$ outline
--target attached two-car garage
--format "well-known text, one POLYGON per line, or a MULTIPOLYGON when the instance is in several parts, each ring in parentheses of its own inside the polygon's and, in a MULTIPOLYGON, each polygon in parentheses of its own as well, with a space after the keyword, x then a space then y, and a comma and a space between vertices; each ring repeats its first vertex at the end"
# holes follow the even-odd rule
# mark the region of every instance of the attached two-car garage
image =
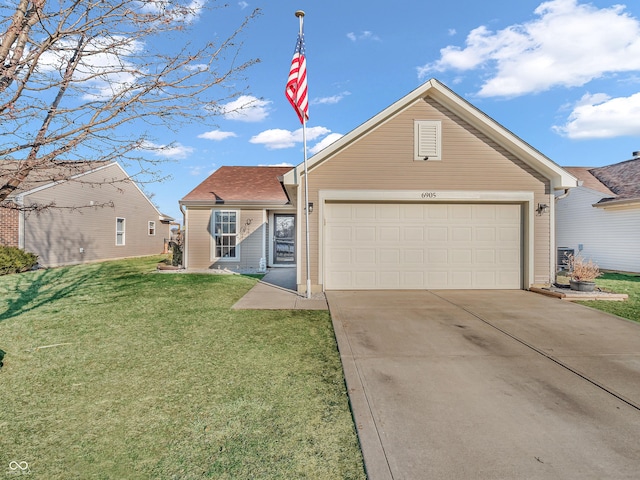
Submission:
POLYGON ((523 205, 519 203, 411 203, 327 202, 324 206, 324 285, 327 290, 392 289, 523 289, 523 205))

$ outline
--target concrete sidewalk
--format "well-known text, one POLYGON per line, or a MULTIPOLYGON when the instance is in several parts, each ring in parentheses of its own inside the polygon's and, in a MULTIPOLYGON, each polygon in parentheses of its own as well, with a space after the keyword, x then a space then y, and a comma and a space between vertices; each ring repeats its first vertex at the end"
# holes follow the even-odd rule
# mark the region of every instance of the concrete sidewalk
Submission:
POLYGON ((640 325, 578 305, 524 291, 373 291, 365 292, 326 292, 369 480, 433 479, 638 479, 640 452, 640 325))
POLYGON ((289 267, 287 268, 276 268, 270 269, 266 275, 246 294, 237 303, 232 306, 233 309, 253 309, 268 310, 273 309, 282 310, 286 309, 313 310, 327 310, 328 308, 324 293, 314 294, 308 299, 295 291, 296 285, 295 273, 296 273, 295 267, 289 267))

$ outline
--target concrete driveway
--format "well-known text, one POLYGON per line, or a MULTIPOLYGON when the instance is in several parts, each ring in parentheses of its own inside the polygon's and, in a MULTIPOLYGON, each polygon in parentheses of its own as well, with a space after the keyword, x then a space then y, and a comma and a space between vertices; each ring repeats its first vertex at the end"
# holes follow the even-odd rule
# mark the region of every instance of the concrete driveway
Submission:
POLYGON ((345 372, 348 390, 370 480, 395 479, 636 479, 640 477, 640 325, 571 303, 523 291, 398 291, 340 292, 326 292, 345 372))

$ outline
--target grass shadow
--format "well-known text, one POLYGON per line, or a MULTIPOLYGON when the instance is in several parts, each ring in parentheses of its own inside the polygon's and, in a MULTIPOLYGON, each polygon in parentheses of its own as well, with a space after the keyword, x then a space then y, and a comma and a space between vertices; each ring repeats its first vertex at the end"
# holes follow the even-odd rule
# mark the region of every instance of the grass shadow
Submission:
POLYGON ((33 310, 66 297, 74 293, 99 271, 100 267, 86 271, 81 274, 76 270, 72 271, 67 267, 62 267, 33 272, 12 275, 4 286, 6 302, 6 309, 0 312, 0 322, 33 310))

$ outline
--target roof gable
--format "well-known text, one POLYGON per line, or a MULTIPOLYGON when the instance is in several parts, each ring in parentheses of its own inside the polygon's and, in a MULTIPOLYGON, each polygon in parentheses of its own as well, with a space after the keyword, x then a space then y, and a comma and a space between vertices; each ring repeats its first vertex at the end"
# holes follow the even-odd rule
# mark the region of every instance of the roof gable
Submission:
MULTIPOLYGON (((55 161, 36 167, 9 197, 10 198, 25 194, 37 189, 47 188, 67 179, 74 178, 90 173, 100 168, 113 164, 115 162, 109 161, 55 161)), ((0 160, 0 177, 10 176, 16 173, 20 165, 20 161, 16 160, 0 160)))
MULTIPOLYGON (((157 207, 149 198, 136 182, 129 177, 129 175, 119 163, 105 160, 89 160, 87 161, 62 161, 54 162, 45 167, 39 167, 31 172, 27 178, 7 199, 14 201, 37 192, 49 189, 65 182, 74 181, 98 172, 106 172, 116 168, 117 174, 117 181, 112 177, 104 178, 92 183, 116 183, 120 181, 124 181, 132 185, 144 201, 150 205, 158 214, 160 220, 173 222, 174 218, 160 212, 157 207)), ((16 160, 0 160, 0 176, 10 175, 16 171, 16 160)))
MULTIPOLYGON (((425 98, 429 97, 465 121, 539 173, 550 180, 554 189, 562 189, 576 187, 578 182, 575 177, 472 105, 435 79, 431 79, 413 91, 309 159, 307 163, 310 172, 345 148, 397 116, 425 98)), ((304 165, 301 164, 284 175, 284 184, 297 184, 300 177, 304 171, 304 165)))
POLYGON ((279 179, 293 167, 274 167, 222 166, 183 198, 179 203, 186 204, 252 204, 285 205, 289 203, 289 199, 279 179))

